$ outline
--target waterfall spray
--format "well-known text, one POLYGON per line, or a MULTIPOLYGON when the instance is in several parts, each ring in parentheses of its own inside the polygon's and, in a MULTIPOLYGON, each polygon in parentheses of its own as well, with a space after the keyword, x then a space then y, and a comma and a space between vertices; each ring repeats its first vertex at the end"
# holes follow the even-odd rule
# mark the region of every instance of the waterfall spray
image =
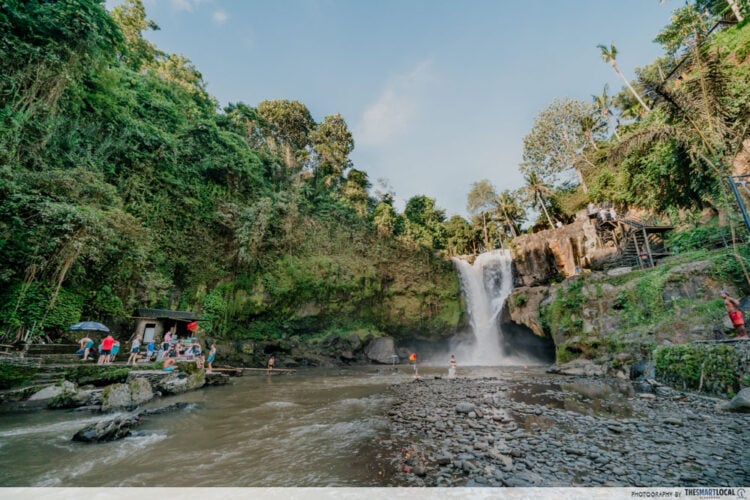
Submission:
POLYGON ((466 303, 474 341, 456 343, 451 347, 463 365, 488 366, 506 364, 513 364, 503 351, 501 339, 502 333, 499 327, 498 318, 506 299, 513 289, 512 268, 512 259, 509 252, 503 249, 479 255, 473 265, 461 259, 453 259, 459 274, 462 293, 466 303))

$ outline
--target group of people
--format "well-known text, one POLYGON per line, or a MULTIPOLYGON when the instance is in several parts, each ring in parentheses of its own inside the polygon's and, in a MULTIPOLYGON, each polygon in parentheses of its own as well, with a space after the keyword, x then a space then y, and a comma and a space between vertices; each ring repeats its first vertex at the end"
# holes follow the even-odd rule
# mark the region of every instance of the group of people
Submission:
POLYGON ((79 347, 77 354, 81 355, 83 361, 96 358, 99 365, 111 364, 115 359, 119 352, 120 342, 114 339, 111 334, 108 334, 97 348, 94 341, 88 337, 84 337, 78 341, 79 347))
MULTIPOLYGON (((146 346, 146 350, 142 352, 143 340, 142 334, 135 333, 130 343, 129 355, 126 365, 135 365, 143 359, 147 361, 162 361, 164 369, 172 367, 169 371, 174 371, 177 359, 182 358, 189 361, 195 361, 201 370, 205 366, 208 372, 212 372, 216 351, 216 344, 211 344, 207 358, 204 357, 200 343, 194 342, 183 344, 173 329, 166 333, 158 351, 155 350, 155 343, 149 342, 146 346)), ((107 365, 114 362, 116 356, 119 352, 120 343, 109 333, 97 347, 92 339, 86 336, 78 340, 79 346, 77 354, 81 355, 84 361, 96 358, 99 365, 107 365)), ((272 369, 273 361, 269 361, 269 369, 272 369)))
POLYGON ((200 344, 196 342, 185 347, 178 341, 174 344, 170 344, 168 349, 163 345, 159 355, 158 359, 162 360, 162 367, 164 371, 172 371, 177 370, 177 362, 181 357, 187 361, 195 361, 198 368, 202 370, 205 366, 206 373, 213 373, 213 363, 215 359, 217 349, 215 343, 212 343, 207 357, 203 356, 200 344))

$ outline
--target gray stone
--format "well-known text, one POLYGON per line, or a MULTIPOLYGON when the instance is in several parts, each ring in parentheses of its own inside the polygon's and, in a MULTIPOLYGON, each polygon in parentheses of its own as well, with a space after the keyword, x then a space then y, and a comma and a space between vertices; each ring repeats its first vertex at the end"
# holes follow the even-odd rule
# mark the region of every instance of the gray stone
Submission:
POLYGON ((88 443, 92 443, 110 441, 120 439, 130 434, 130 429, 139 423, 140 419, 136 416, 131 415, 125 416, 121 415, 111 419, 103 420, 85 427, 77 432, 71 440, 88 443))
POLYGON ((383 364, 392 364, 395 353, 394 342, 393 338, 389 337, 379 337, 373 339, 365 346, 364 353, 367 358, 372 361, 383 364))
POLYGON ((722 406, 721 409, 727 411, 745 413, 750 413, 750 388, 744 388, 728 403, 722 406))
POLYGON ((103 393, 102 406, 102 411, 106 411, 118 409, 126 409, 133 406, 129 384, 113 384, 104 389, 103 393))
POLYGON ((29 399, 29 401, 40 401, 49 400, 57 397, 66 392, 70 392, 72 393, 76 391, 76 386, 72 382, 64 381, 61 385, 48 386, 33 394, 29 399))
POLYGON ((154 396, 152 388, 148 380, 141 378, 136 378, 128 383, 131 395, 131 404, 136 406, 151 400, 154 396))
POLYGON ((458 402, 460 403, 456 404, 455 409, 456 413, 465 413, 467 414, 474 411, 475 407, 474 403, 468 402, 458 402))

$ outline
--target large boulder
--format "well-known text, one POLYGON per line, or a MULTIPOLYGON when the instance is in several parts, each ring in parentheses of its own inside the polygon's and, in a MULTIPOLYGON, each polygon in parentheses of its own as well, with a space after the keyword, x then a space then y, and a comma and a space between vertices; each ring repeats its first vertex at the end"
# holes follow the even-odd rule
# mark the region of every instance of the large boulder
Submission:
POLYGON ((606 367, 597 364, 590 360, 580 358, 561 365, 556 365, 547 370, 549 373, 553 373, 576 376, 604 376, 606 372, 606 367))
POLYGON ((728 403, 721 408, 724 410, 734 412, 746 413, 750 413, 750 388, 744 388, 728 403))
POLYGON ((130 389, 132 405, 137 406, 153 399, 154 395, 152 387, 148 380, 144 378, 136 378, 128 382, 129 389, 130 389))
POLYGON ((178 394, 203 387, 206 382, 206 375, 204 369, 199 369, 195 363, 189 362, 179 362, 177 371, 167 372, 160 370, 147 370, 131 371, 128 377, 128 382, 130 383, 138 379, 143 379, 149 382, 153 392, 158 392, 164 395, 178 394))
POLYGON ((91 443, 111 441, 123 438, 129 435, 132 427, 140 423, 139 417, 131 415, 120 415, 110 419, 103 420, 85 427, 77 432, 73 437, 73 441, 91 443))
POLYGON ((62 384, 45 387, 32 395, 29 399, 29 401, 38 401, 42 402, 58 398, 65 393, 76 393, 76 386, 71 382, 65 380, 62 384))
POLYGON ((102 411, 107 411, 131 408, 133 405, 129 384, 112 384, 104 389, 102 403, 102 411))
POLYGON ((382 364, 391 364, 393 361, 393 357, 396 353, 393 338, 389 337, 379 337, 370 341, 366 346, 364 350, 365 356, 370 360, 382 364))

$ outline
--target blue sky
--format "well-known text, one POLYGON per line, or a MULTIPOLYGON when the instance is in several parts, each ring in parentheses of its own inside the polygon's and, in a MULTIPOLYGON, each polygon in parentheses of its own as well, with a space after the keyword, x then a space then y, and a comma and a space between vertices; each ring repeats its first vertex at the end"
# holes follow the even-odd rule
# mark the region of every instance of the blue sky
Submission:
MULTIPOLYGON (((376 190, 378 178, 386 178, 395 192, 399 210, 410 196, 422 194, 433 197, 448 215, 466 215, 466 196, 475 180, 489 179, 498 190, 519 188, 523 181, 518 169, 526 136, 537 113, 558 96, 588 100, 608 83, 612 94, 623 86, 609 65, 602 62, 596 45, 614 42, 618 49, 618 65, 632 79, 635 67, 647 65, 663 51, 651 40, 669 21, 671 10, 683 4, 674 0, 659 6, 659 0, 173 0, 143 0, 148 14, 162 29, 147 36, 162 50, 187 56, 203 74, 210 92, 223 104, 241 101, 255 107, 261 100, 286 99, 303 101, 318 123, 326 116, 341 113, 355 136, 355 149, 351 156, 355 167, 366 171, 376 190)), ((119 0, 106 0, 110 7, 119 0)))

